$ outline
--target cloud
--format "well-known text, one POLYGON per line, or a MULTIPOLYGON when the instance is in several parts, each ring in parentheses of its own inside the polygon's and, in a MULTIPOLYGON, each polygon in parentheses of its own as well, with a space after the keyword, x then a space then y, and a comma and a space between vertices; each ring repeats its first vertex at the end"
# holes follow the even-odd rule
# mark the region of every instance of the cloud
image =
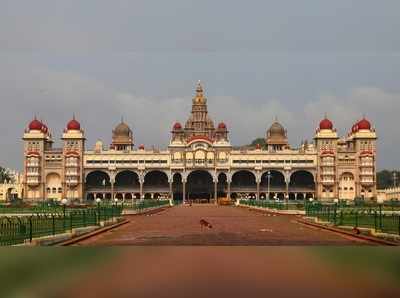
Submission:
MULTIPOLYGON (((147 147, 154 146, 164 148, 168 145, 171 127, 176 120, 184 124, 190 113, 194 86, 188 86, 187 96, 171 96, 158 97, 142 96, 102 80, 93 75, 87 75, 71 70, 67 71, 33 63, 29 60, 11 64, 4 55, 0 72, 0 88, 2 95, 0 117, 3 130, 0 142, 1 149, 0 163, 14 168, 21 168, 22 160, 22 144, 20 140, 24 128, 35 113, 47 122, 57 140, 67 122, 75 112, 85 130, 88 140, 88 147, 92 146, 97 139, 103 139, 105 143, 111 142, 111 131, 122 116, 133 128, 136 144, 144 143, 147 147)), ((261 101, 250 98, 241 98, 231 95, 208 94, 209 112, 216 124, 223 120, 228 126, 232 143, 236 145, 250 143, 255 137, 263 137, 275 117, 287 128, 291 144, 295 147, 304 139, 311 140, 317 126, 326 111, 342 135, 346 133, 355 121, 365 114, 377 128, 379 139, 379 167, 399 166, 396 149, 400 146, 400 140, 396 136, 397 119, 400 108, 400 94, 375 87, 356 87, 344 94, 323 94, 307 101, 302 105, 287 105, 282 102, 294 102, 296 98, 272 98, 261 101)))

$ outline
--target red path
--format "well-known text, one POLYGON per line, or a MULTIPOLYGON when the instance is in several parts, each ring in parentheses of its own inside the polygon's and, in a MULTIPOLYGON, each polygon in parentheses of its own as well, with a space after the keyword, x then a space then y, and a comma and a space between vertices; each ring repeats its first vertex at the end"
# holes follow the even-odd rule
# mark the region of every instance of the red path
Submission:
POLYGON ((121 245, 244 245, 358 245, 366 243, 346 238, 340 235, 322 230, 306 227, 296 222, 296 216, 284 215, 273 215, 236 207, 225 207, 210 205, 193 205, 192 207, 182 206, 171 208, 159 213, 147 216, 129 216, 130 223, 112 231, 100 235, 80 243, 79 245, 98 245, 102 246, 121 245), (214 225, 212 229, 202 228, 199 223, 202 218, 214 225))

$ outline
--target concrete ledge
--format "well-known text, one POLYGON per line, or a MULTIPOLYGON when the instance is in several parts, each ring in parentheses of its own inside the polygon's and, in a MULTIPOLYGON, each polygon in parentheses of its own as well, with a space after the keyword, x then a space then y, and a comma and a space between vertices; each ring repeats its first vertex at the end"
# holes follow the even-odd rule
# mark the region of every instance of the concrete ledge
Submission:
POLYGON ((122 215, 135 215, 146 214, 146 213, 158 210, 161 210, 172 207, 169 205, 163 205, 165 206, 161 206, 146 208, 138 210, 131 210, 127 209, 123 210, 122 215))
MULTIPOLYGON (((315 218, 308 218, 308 220, 302 219, 304 220, 298 220, 299 223, 310 226, 331 231, 336 233, 353 237, 361 240, 378 244, 382 245, 393 246, 399 246, 400 243, 392 241, 394 240, 386 239, 376 236, 380 233, 374 235, 373 233, 374 229, 364 228, 358 228, 361 232, 361 234, 357 234, 353 232, 354 227, 350 226, 335 226, 331 223, 323 222, 324 221, 319 221, 315 218)), ((396 236, 395 234, 391 236, 396 236)))
POLYGON ((269 212, 284 215, 304 215, 306 214, 305 211, 301 210, 282 210, 267 208, 252 206, 250 206, 246 205, 240 204, 236 206, 240 207, 255 210, 266 212, 269 212))
POLYGON ((82 237, 84 235, 92 233, 95 231, 105 227, 109 227, 117 224, 125 220, 121 217, 119 218, 115 218, 108 221, 104 221, 100 222, 100 226, 91 226, 72 229, 72 231, 60 234, 50 235, 45 236, 32 239, 32 242, 29 242, 29 240, 25 240, 25 243, 16 245, 17 246, 49 246, 54 245, 71 240, 78 237, 82 237))

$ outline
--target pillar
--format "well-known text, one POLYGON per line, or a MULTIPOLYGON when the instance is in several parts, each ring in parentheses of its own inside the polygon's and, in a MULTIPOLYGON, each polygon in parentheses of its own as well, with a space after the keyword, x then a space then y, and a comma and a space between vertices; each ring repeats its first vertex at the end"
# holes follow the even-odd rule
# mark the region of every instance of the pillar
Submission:
POLYGON ((231 199, 231 185, 232 179, 229 173, 227 176, 228 191, 227 192, 228 199, 231 199))
POLYGON ((115 181, 113 180, 110 181, 111 185, 111 200, 113 203, 114 199, 114 185, 115 181))
POLYGON ((215 204, 218 204, 218 180, 214 180, 214 196, 215 204))
POLYGON ((174 200, 173 193, 173 183, 171 180, 169 183, 169 196, 171 200, 174 200))
POLYGON ((182 179, 183 193, 182 191, 183 204, 185 203, 186 199, 186 178, 184 178, 182 179))
POLYGON ((144 183, 143 178, 141 178, 139 179, 140 187, 140 200, 143 200, 144 198, 143 189, 143 185, 144 183))

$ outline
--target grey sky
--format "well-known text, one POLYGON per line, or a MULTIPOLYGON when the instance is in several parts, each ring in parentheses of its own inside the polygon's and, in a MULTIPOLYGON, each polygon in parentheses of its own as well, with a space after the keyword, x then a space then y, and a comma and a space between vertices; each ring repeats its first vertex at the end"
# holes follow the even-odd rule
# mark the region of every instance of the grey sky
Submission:
POLYGON ((277 1, 208 1, 173 0, 165 1, 102 0, 70 1, 36 1, 0 0, 0 122, 2 129, 0 164, 20 169, 22 165, 22 144, 20 140, 24 129, 35 113, 46 121, 57 138, 74 111, 86 130, 89 147, 99 138, 109 143, 112 127, 117 124, 122 114, 133 128, 136 142, 151 146, 167 147, 169 132, 174 120, 185 121, 189 113, 195 84, 200 78, 204 83, 212 117, 217 121, 224 120, 229 126, 232 144, 248 143, 257 136, 263 136, 276 114, 287 128, 292 146, 296 146, 304 139, 311 139, 319 121, 326 110, 341 134, 345 133, 357 119, 366 114, 377 128, 379 136, 379 168, 400 167, 397 149, 400 145, 397 131, 400 102, 399 78, 400 74, 399 1, 346 0, 326 1, 317 0, 277 1))

